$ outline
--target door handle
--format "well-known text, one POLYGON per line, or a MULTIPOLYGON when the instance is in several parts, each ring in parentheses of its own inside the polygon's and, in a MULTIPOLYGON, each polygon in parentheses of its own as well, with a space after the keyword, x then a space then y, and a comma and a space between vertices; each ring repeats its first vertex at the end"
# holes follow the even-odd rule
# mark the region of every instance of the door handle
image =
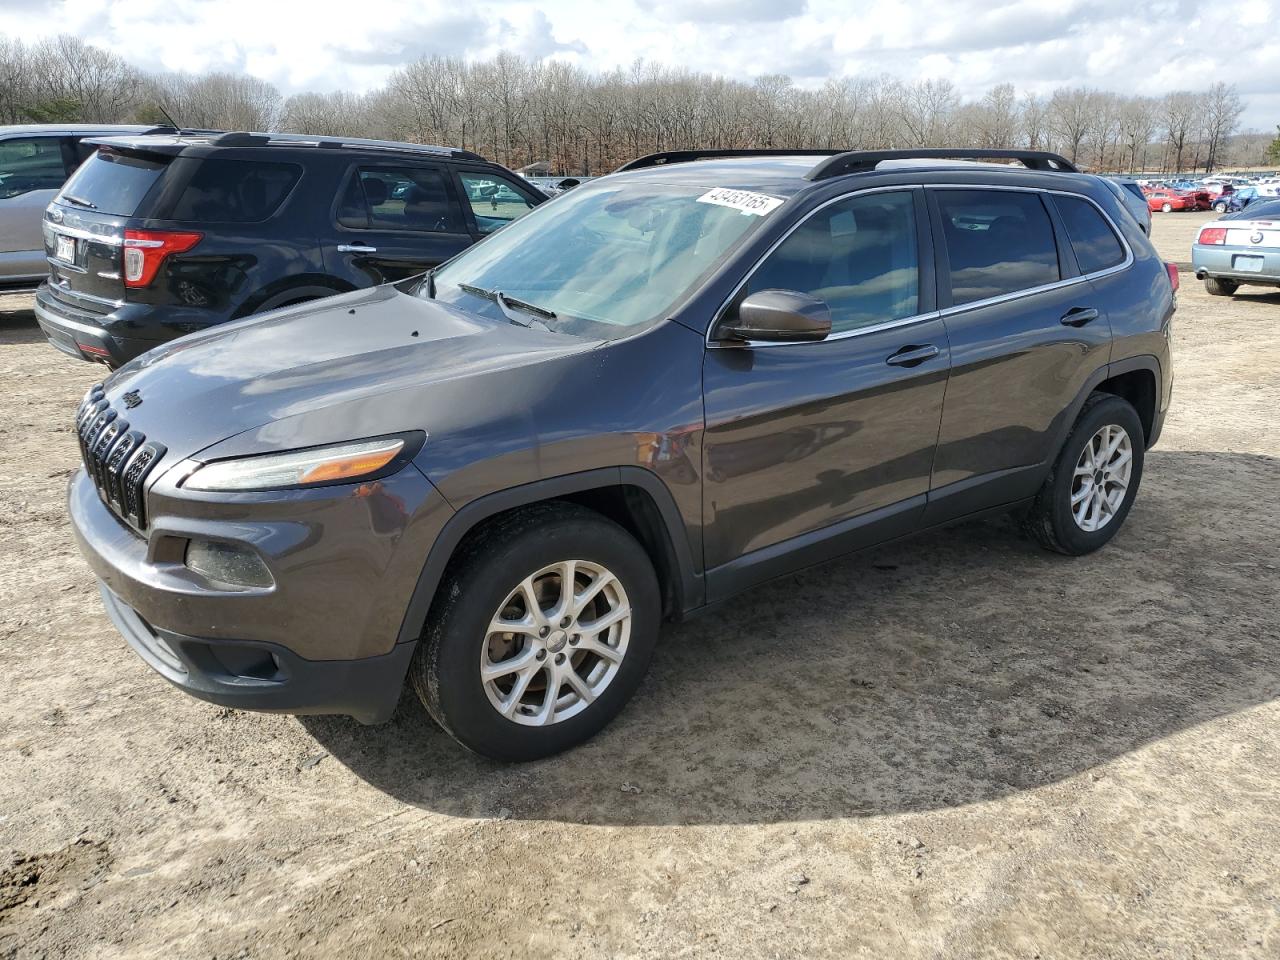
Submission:
POLYGON ((378 248, 361 244, 339 244, 336 248, 338 252, 349 253, 376 253, 378 248))
POLYGON ((886 362, 891 365, 913 367, 939 355, 939 349, 933 344, 918 346, 907 346, 887 358, 886 362))
POLYGON ((1060 322, 1065 325, 1076 327, 1082 326, 1098 318, 1100 312, 1094 308, 1086 308, 1078 307, 1070 310, 1060 318, 1060 322))

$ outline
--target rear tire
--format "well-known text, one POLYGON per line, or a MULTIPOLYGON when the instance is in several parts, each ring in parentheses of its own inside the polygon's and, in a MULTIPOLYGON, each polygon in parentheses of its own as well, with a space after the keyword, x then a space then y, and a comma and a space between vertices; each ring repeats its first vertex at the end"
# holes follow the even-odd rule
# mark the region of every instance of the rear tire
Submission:
POLYGON ((1165 201, 1161 208, 1162 212, 1166 213, 1170 213, 1173 208, 1171 204, 1165 201))
POLYGON ((1089 397, 1024 520, 1024 531, 1047 549, 1073 556, 1088 554, 1106 544, 1124 523, 1139 488, 1143 468, 1145 440, 1141 422, 1133 406, 1119 397, 1098 392, 1089 397), (1114 442, 1115 451, 1106 452, 1114 442))
POLYGON ((1239 284, 1234 281, 1210 277, 1206 277, 1204 281, 1206 292, 1213 296, 1230 296, 1234 295, 1238 288, 1239 284))
POLYGON ((660 630, 661 600, 656 574, 644 549, 624 528, 597 513, 572 504, 556 502, 526 508, 497 519, 466 544, 447 570, 409 671, 414 688, 429 713, 455 740, 474 752, 500 761, 527 761, 549 756, 581 743, 607 725, 633 695, 646 671, 660 630), (608 627, 591 629, 605 617, 614 618, 608 627), (563 591, 566 581, 574 584, 570 598, 563 591))
POLYGON ((1227 204, 1219 202, 1214 204, 1213 207, 1214 210, 1219 213, 1227 213, 1227 204))

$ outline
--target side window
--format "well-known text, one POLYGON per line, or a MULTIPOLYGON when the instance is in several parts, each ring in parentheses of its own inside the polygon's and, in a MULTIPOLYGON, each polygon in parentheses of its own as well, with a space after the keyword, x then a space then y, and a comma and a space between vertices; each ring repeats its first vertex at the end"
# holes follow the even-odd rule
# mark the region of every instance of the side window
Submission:
POLYGON ((1055 200, 1064 223, 1081 272, 1087 274, 1107 269, 1124 262, 1126 254, 1122 244, 1101 214, 1090 202, 1079 198, 1056 195, 1055 200))
POLYGON ((359 167, 356 176, 349 178, 339 204, 338 223, 349 228, 417 232, 465 233, 460 210, 453 201, 444 176, 438 169, 423 167, 371 167, 359 167))
POLYGON ((301 176, 302 168, 294 164, 226 159, 178 159, 175 164, 193 163, 197 165, 166 218, 178 221, 233 222, 261 222, 277 211, 301 176))
POLYGON ((919 271, 914 199, 908 191, 864 195, 832 204, 811 215, 774 250, 747 283, 747 294, 767 289, 795 290, 825 300, 831 312, 833 334, 916 315, 919 311, 919 271))
POLYGON ((991 298, 1055 282, 1062 279, 1052 223, 1039 195, 1033 192, 940 189, 933 192, 939 206, 950 267, 953 304, 961 304, 991 298))
POLYGON ((64 162, 60 139, 52 137, 0 139, 0 199, 6 199, 37 190, 59 189, 66 179, 68 171, 64 162))
POLYGON ((495 175, 462 172, 460 178, 466 197, 472 209, 479 232, 483 234, 490 233, 521 217, 534 207, 534 203, 529 200, 505 179, 495 175))

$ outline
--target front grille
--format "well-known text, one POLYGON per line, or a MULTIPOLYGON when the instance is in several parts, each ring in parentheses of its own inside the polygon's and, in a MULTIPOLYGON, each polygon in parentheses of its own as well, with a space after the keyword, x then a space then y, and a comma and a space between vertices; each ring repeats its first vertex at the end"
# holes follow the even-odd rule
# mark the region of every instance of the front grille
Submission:
POLYGON ((112 511, 140 532, 148 528, 143 487, 146 480, 165 452, 164 446, 148 440, 138 430, 131 430, 128 421, 120 417, 105 398, 103 387, 99 384, 94 386, 85 397, 76 415, 75 425, 82 458, 87 472, 103 500, 112 511))

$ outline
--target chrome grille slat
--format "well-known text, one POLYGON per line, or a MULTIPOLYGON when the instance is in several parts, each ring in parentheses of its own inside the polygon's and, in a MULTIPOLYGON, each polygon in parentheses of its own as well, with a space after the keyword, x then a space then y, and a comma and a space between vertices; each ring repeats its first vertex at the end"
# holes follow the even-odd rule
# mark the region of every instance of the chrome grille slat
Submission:
POLYGON ((130 424, 116 413, 105 398, 101 384, 92 387, 76 412, 75 428, 85 469, 105 504, 124 521, 140 532, 147 530, 147 521, 143 488, 148 477, 165 453, 165 447, 155 442, 148 442, 141 432, 130 429, 130 424))

